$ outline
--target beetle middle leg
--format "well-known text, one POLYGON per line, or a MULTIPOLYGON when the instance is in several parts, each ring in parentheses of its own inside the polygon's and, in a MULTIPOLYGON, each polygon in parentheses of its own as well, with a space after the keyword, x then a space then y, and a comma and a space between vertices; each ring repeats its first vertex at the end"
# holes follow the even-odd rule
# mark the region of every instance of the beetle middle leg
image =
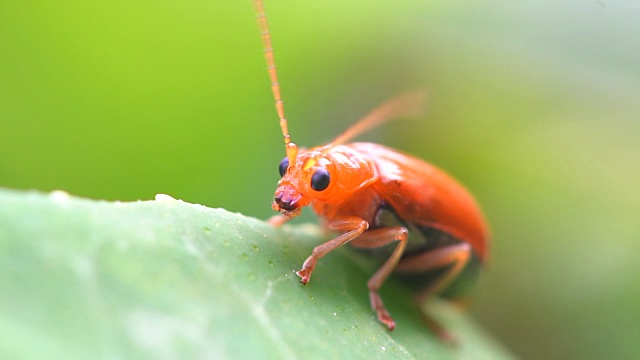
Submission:
POLYGON ((370 301, 372 309, 377 313, 378 320, 387 326, 392 331, 395 327, 395 322, 387 311, 379 294, 379 289, 385 281, 394 270, 403 254, 407 244, 408 236, 408 232, 406 228, 398 226, 393 227, 377 229, 365 232, 359 237, 351 242, 354 247, 363 248, 374 248, 386 245, 394 241, 398 241, 399 243, 391 255, 378 271, 371 277, 367 284, 369 289, 370 301))

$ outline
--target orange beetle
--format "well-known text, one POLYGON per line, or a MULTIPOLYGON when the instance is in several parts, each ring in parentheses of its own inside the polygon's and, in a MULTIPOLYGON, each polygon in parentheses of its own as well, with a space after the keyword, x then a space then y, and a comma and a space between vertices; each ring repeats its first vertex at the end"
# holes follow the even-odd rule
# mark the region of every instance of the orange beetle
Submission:
MULTIPOLYGON (((285 142, 286 156, 280 164, 281 178, 271 207, 282 214, 269 220, 272 224, 279 225, 300 214, 302 207, 310 205, 328 228, 342 234, 315 248, 297 273, 304 285, 309 281, 318 260, 335 249, 347 243, 374 256, 384 257, 384 262, 367 283, 369 289, 371 306, 380 321, 393 331, 395 322, 387 311, 379 294, 379 289, 392 272, 418 290, 418 302, 435 293, 453 299, 461 298, 468 289, 469 279, 477 276, 481 264, 488 259, 489 238, 487 226, 480 208, 465 188, 440 169, 413 156, 373 143, 347 143, 356 136, 389 119, 418 114, 425 97, 417 93, 406 94, 384 103, 329 144, 301 151, 290 140, 276 73, 270 36, 262 0, 254 0, 278 114, 285 142)), ((423 313, 432 328, 443 338, 451 340, 450 334, 423 313)))

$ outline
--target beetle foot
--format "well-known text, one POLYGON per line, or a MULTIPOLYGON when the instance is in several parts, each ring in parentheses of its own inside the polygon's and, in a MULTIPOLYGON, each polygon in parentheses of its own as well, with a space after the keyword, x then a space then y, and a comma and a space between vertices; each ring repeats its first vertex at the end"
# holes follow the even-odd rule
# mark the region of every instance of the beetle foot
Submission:
POLYGON ((382 323, 387 326, 390 331, 394 330, 395 326, 396 326, 395 322, 390 315, 387 310, 383 308, 384 309, 379 309, 377 310, 377 314, 378 320, 382 323))
POLYGON ((457 337, 451 333, 445 330, 442 331, 437 333, 437 336, 444 342, 450 345, 450 346, 457 347, 458 345, 457 337))
POLYGON ((386 309, 381 298, 376 289, 372 289, 370 292, 370 297, 371 307, 377 314, 378 320, 382 323, 387 326, 390 331, 394 329, 396 325, 394 321, 389 313, 386 309))
POLYGON ((304 285, 306 285, 310 279, 311 274, 311 270, 306 268, 304 268, 301 270, 296 272, 297 275, 301 278, 300 282, 304 285))
POLYGON ((296 272, 296 273, 301 279, 301 283, 304 284, 308 283, 309 280, 317 262, 317 258, 313 255, 310 255, 303 264, 302 268, 301 270, 296 272))

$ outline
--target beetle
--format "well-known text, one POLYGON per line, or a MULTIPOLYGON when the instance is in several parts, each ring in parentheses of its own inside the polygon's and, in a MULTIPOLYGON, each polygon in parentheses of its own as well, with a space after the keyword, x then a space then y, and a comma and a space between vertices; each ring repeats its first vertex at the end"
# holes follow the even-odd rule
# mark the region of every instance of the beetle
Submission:
MULTIPOLYGON (((277 112, 284 140, 286 156, 279 165, 280 177, 271 207, 281 214, 271 218, 270 223, 277 226, 298 215, 303 207, 310 206, 327 228, 341 234, 315 248, 297 273, 303 285, 309 281, 319 259, 346 243, 381 259, 381 265, 367 283, 371 306, 379 321, 392 331, 395 327, 395 322, 385 307, 379 292, 386 279, 393 273, 417 290, 417 303, 430 296, 438 294, 453 300, 463 299, 489 254, 489 235, 487 223, 479 206, 467 190, 444 171, 414 156, 374 143, 350 142, 353 138, 387 120, 418 114, 426 97, 420 93, 410 93, 391 99, 374 110, 327 145, 301 150, 291 140, 288 130, 276 70, 270 34, 262 0, 254 0, 254 6, 261 34, 277 112)), ((425 313, 428 325, 441 337, 450 340, 451 336, 425 313)))

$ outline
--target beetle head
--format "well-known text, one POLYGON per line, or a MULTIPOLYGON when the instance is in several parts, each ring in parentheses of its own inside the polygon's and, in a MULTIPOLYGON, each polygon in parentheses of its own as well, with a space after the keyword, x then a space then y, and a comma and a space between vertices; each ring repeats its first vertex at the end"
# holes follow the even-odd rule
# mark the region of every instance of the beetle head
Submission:
POLYGON ((290 217, 294 217, 300 214, 302 207, 307 206, 312 202, 339 203, 363 187, 370 184, 377 179, 377 173, 373 165, 359 153, 347 146, 346 145, 318 147, 301 153, 295 158, 295 163, 291 164, 288 157, 284 158, 280 165, 280 173, 282 177, 276 190, 272 208, 290 217))

